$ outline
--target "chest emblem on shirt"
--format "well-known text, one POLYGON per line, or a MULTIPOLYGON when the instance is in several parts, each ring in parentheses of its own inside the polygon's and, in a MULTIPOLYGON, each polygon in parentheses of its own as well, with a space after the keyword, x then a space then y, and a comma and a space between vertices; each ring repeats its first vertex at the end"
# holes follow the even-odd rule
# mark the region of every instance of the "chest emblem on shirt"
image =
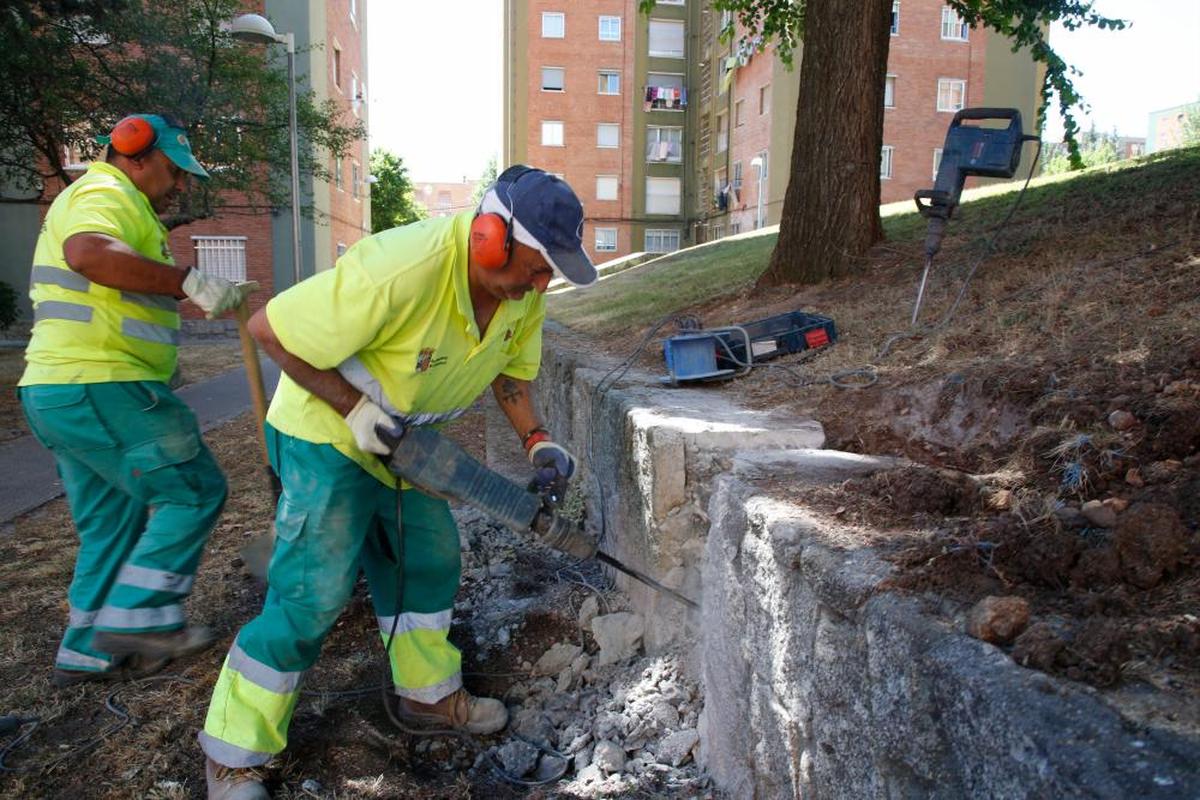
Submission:
POLYGON ((510 341, 513 337, 513 331, 511 328, 506 330, 504 337, 504 342, 510 341))
POLYGON ((416 362, 415 368, 418 373, 422 373, 433 367, 440 366, 445 363, 447 359, 445 356, 434 358, 435 348, 423 348, 419 353, 416 362))

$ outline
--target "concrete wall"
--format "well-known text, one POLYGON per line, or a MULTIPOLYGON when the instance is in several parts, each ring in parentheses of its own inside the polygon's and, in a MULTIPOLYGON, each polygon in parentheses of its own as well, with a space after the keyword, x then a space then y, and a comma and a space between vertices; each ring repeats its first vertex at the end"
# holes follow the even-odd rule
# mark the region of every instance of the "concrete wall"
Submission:
POLYGON ((703 603, 700 614, 687 613, 675 602, 619 577, 635 608, 647 618, 647 650, 685 650, 705 689, 705 708, 700 725, 702 760, 717 784, 735 797, 774 798, 1161 798, 1200 797, 1200 741, 1124 719, 1094 690, 1016 666, 1002 650, 966 636, 954 609, 939 608, 935 600, 880 591, 890 567, 869 549, 848 547, 835 525, 771 493, 770 485, 828 484, 895 465, 894 461, 823 450, 819 423, 734 407, 709 389, 664 389, 656 375, 631 369, 618 388, 596 391, 612 381, 614 363, 589 352, 587 340, 550 325, 538 393, 552 431, 582 456, 592 524, 605 509, 604 550, 703 603))

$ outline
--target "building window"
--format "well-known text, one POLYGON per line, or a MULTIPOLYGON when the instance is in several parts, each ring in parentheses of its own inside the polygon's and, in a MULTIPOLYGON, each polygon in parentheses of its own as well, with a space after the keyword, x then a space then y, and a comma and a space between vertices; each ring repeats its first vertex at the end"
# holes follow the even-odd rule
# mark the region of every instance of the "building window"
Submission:
POLYGON ((682 163, 682 145, 683 129, 679 127, 647 126, 646 159, 651 162, 682 163))
POLYGON ((618 175, 596 175, 596 200, 618 200, 618 175))
POLYGON ((721 153, 726 151, 728 147, 728 137, 727 116, 723 113, 717 115, 717 137, 716 152, 721 153))
POLYGON ((356 162, 352 162, 352 196, 356 199, 360 198, 360 165, 356 162))
POLYGON ((619 124, 607 123, 601 123, 597 125, 597 147, 602 148, 617 148, 619 144, 620 127, 619 124))
POLYGON ((542 38, 564 38, 565 34, 565 14, 561 12, 542 12, 542 38))
POLYGON ((246 236, 192 236, 196 267, 208 274, 217 276, 233 282, 244 282, 246 278, 246 236))
POLYGON ((941 11, 941 40, 968 41, 969 27, 962 19, 954 9, 948 6, 944 6, 941 11))
POLYGON ((646 214, 667 214, 676 215, 680 213, 681 203, 681 178, 646 177, 646 214))
POLYGON ((541 67, 542 83, 542 91, 560 92, 564 91, 565 85, 565 72, 564 68, 554 67, 541 67))
POLYGON ((657 5, 672 5, 681 6, 685 4, 685 0, 657 0, 657 5))
POLYGON ((349 0, 349 19, 354 26, 357 27, 357 0, 349 0))
POLYGON ((541 143, 545 146, 551 146, 560 147, 564 145, 564 123, 560 121, 543 121, 542 126, 541 143))
POLYGON ((932 171, 932 178, 935 183, 942 159, 943 149, 941 148, 936 148, 933 150, 932 171))
POLYGON ((770 107, 770 86, 769 84, 759 89, 759 98, 758 111, 759 115, 763 115, 769 113, 770 107))
POLYGON ((343 190, 343 171, 342 158, 338 155, 334 160, 334 175, 335 185, 339 190, 343 190))
POLYGON ((725 234, 724 224, 717 225, 712 225, 710 233, 711 240, 717 240, 723 238, 725 234))
POLYGON ((648 112, 654 110, 663 110, 682 111, 687 107, 687 96, 682 75, 666 73, 648 73, 646 77, 647 83, 644 101, 644 110, 648 112))
POLYGON ((620 73, 616 71, 605 70, 598 73, 598 93, 602 95, 618 95, 620 92, 620 73))
POLYGON ((341 49, 335 44, 333 48, 332 59, 333 81, 336 88, 341 89, 341 49))
POLYGON ((733 178, 732 185, 734 190, 740 193, 743 183, 743 168, 741 160, 733 163, 733 178))
POLYGON ((965 107, 966 81, 961 79, 939 79, 938 83, 937 106, 937 112, 956 112, 965 107))
POLYGON ((598 252, 615 252, 617 249, 617 228, 595 228, 595 250, 598 252))
POLYGON ((885 79, 884 108, 895 108, 895 97, 896 75, 888 75, 885 79))
POLYGON ((891 20, 890 33, 894 36, 899 34, 900 4, 899 0, 894 0, 891 12, 891 20))
POLYGON ((351 111, 357 118, 362 97, 359 81, 357 74, 352 69, 351 76, 351 90, 349 96, 351 100, 351 111))
POLYGON ((664 253, 679 250, 680 235, 678 230, 668 229, 646 229, 645 234, 643 251, 653 253, 664 253))
POLYGON ((653 57, 684 58, 684 25, 683 21, 655 20, 651 19, 649 23, 649 55, 653 57))
POLYGON ((735 127, 740 127, 745 124, 744 111, 744 100, 737 100, 734 107, 735 127))
POLYGON ((742 224, 739 220, 735 222, 731 222, 730 227, 730 231, 731 235, 736 235, 741 233, 742 224))
POLYGON ((886 145, 882 147, 881 154, 880 175, 881 179, 892 179, 892 167, 893 147, 886 145))
POLYGON ((621 17, 617 16, 609 16, 601 15, 599 18, 599 40, 616 42, 621 40, 621 17))

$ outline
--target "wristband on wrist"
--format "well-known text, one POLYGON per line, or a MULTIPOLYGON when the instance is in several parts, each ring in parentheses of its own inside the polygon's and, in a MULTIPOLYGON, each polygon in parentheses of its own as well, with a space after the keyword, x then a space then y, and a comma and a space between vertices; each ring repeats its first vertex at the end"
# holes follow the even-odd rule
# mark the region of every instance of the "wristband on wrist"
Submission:
POLYGON ((539 442, 545 441, 549 441, 551 437, 549 433, 544 427, 539 426, 534 428, 522 437, 522 446, 527 451, 539 442))

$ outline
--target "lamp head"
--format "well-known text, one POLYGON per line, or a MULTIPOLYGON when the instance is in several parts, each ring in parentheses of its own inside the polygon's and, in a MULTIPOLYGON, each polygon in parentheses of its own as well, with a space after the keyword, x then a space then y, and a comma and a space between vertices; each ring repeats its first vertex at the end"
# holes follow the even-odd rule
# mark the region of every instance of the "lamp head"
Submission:
POLYGON ((230 32, 232 36, 240 41, 259 44, 271 44, 281 42, 282 38, 277 34, 270 21, 258 14, 248 13, 235 18, 230 25, 230 32))

